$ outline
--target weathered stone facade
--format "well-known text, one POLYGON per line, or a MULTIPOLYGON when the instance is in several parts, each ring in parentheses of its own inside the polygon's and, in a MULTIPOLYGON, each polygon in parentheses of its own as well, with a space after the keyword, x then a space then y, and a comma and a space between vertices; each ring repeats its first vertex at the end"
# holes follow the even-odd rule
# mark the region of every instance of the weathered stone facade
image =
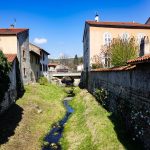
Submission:
POLYGON ((20 66, 22 80, 24 84, 27 84, 31 82, 30 72, 31 72, 30 58, 29 47, 29 30, 25 31, 27 32, 23 32, 18 35, 17 42, 18 43, 17 46, 18 46, 17 51, 17 55, 20 66))
POLYGON ((140 140, 143 144, 145 149, 150 149, 150 85, 149 81, 150 75, 150 63, 146 63, 144 64, 139 64, 135 67, 130 70, 106 71, 107 70, 99 71, 93 71, 89 72, 88 77, 88 88, 90 92, 92 92, 97 88, 102 88, 108 91, 109 95, 107 100, 108 102, 107 103, 109 110, 120 115, 122 117, 127 128, 132 134, 133 139, 135 139, 140 140))
POLYGON ((27 84, 31 82, 30 74, 31 70, 30 63, 29 46, 29 29, 28 29, 10 28, 8 29, 0 29, 0 48, 3 52, 5 54, 17 54, 17 57, 19 62, 20 74, 21 80, 23 84, 27 84))

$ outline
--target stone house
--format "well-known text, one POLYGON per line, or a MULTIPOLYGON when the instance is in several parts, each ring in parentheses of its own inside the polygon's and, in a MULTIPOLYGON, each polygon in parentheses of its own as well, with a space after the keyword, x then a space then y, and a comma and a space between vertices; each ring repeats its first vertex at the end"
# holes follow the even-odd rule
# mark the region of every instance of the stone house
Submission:
POLYGON ((10 28, 8 29, 0 29, 0 50, 2 50, 4 54, 13 54, 17 55, 18 63, 19 61, 20 77, 23 84, 27 84, 30 83, 31 79, 30 78, 30 63, 29 46, 29 29, 10 28))
POLYGON ((48 78, 48 55, 50 55, 48 52, 43 49, 42 48, 40 53, 41 57, 40 62, 40 67, 41 75, 46 76, 44 77, 48 78))
MULTIPOLYGON (((99 16, 97 15, 96 14, 95 21, 86 21, 85 24, 84 32, 83 37, 83 52, 84 60, 83 58, 84 64, 84 70, 90 70, 92 64, 96 63, 96 55, 100 59, 102 64, 104 67, 108 67, 110 66, 108 62, 108 57, 103 51, 105 48, 105 46, 109 45, 111 41, 115 38, 122 37, 120 38, 127 39, 131 37, 135 37, 139 46, 140 47, 140 45, 144 38, 145 44, 144 42, 143 50, 141 55, 149 54, 150 52, 150 41, 149 43, 150 35, 150 24, 149 26, 150 20, 147 21, 146 24, 144 24, 133 22, 107 22, 99 21, 99 16)), ((139 51, 141 51, 141 50, 139 47, 139 51)))
POLYGON ((34 76, 37 76, 35 77, 37 78, 33 77, 37 80, 39 76, 46 76, 44 77, 48 78, 48 55, 50 55, 49 53, 42 48, 39 48, 41 47, 35 45, 31 43, 29 44, 30 46, 29 45, 30 49, 30 53, 31 55, 29 56, 33 57, 35 57, 34 58, 36 62, 36 69, 35 67, 35 63, 34 65, 31 59, 31 69, 33 73, 34 71, 34 76), (34 52, 34 56, 33 56, 33 52, 34 52))
POLYGON ((48 66, 48 71, 51 72, 56 72, 56 66, 59 64, 53 63, 49 63, 48 66))
POLYGON ((29 46, 30 52, 30 56, 31 70, 31 75, 30 73, 31 80, 32 82, 36 82, 38 79, 40 75, 40 52, 39 48, 38 48, 32 44, 30 42, 29 46))

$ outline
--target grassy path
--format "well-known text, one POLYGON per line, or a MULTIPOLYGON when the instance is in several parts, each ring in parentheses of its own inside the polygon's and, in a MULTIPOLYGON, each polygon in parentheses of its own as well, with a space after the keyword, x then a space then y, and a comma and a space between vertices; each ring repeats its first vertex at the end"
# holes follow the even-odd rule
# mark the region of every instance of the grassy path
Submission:
POLYGON ((74 114, 71 117, 65 127, 65 132, 64 130, 63 138, 61 141, 62 146, 64 150, 123 150, 125 149, 123 145, 118 139, 115 130, 114 132, 114 127, 113 123, 109 120, 110 113, 109 113, 98 104, 95 100, 93 96, 89 94, 86 90, 82 90, 82 91, 78 89, 79 90, 76 90, 77 95, 74 100, 70 103, 71 105, 75 110, 74 114))
POLYGON ((0 140, 0 150, 40 150, 43 139, 46 133, 47 134, 52 123, 56 122, 57 121, 64 116, 65 112, 65 110, 62 104, 63 96, 64 98, 65 94, 61 87, 54 86, 56 85, 42 86, 37 84, 35 85, 26 86, 26 91, 23 97, 17 101, 16 105, 11 108, 6 114, 4 117, 6 120, 2 119, 4 120, 0 127, 0 133, 1 131, 0 140))

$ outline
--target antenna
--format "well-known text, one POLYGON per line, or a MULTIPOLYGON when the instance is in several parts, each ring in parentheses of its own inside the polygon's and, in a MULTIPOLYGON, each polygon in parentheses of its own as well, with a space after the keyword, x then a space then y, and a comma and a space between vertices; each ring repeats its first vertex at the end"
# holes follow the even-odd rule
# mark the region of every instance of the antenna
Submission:
POLYGON ((17 22, 16 18, 14 18, 14 26, 16 26, 16 22, 17 22))

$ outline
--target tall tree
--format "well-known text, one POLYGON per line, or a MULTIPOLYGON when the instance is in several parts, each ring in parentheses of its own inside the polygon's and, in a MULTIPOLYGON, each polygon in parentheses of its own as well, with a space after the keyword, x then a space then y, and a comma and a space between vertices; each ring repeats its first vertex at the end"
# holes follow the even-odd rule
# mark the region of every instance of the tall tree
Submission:
POLYGON ((76 54, 74 58, 74 64, 77 66, 79 64, 79 60, 77 54, 76 54))

